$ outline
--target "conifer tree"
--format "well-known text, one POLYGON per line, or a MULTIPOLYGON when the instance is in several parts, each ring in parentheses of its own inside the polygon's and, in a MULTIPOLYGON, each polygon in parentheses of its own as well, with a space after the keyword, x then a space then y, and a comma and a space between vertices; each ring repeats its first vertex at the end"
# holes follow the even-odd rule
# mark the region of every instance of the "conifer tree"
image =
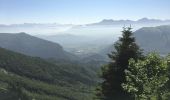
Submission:
POLYGON ((128 60, 131 58, 136 59, 134 60, 140 59, 144 56, 142 56, 142 50, 138 48, 140 47, 135 43, 135 37, 134 39, 133 34, 131 30, 132 28, 130 27, 126 27, 128 28, 123 28, 122 35, 119 39, 114 45, 115 51, 112 51, 111 54, 108 55, 111 60, 111 61, 109 64, 102 67, 102 73, 101 77, 103 80, 103 81, 97 89, 97 94, 96 94, 99 99, 104 100, 133 100, 130 95, 130 94, 125 91, 124 90, 121 85, 122 83, 126 83, 125 72, 124 72, 127 68, 128 70, 128 60))

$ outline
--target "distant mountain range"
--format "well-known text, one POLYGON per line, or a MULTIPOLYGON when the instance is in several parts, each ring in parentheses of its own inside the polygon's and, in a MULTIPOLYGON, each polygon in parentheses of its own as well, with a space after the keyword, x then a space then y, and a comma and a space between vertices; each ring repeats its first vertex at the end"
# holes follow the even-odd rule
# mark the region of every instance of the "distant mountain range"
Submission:
POLYGON ((170 20, 165 20, 153 19, 143 18, 136 21, 130 20, 119 20, 105 19, 97 23, 87 24, 88 26, 103 25, 125 25, 130 24, 128 25, 133 24, 170 24, 170 20))
POLYGON ((25 33, 18 33, 14 34, 6 33, 0 33, 0 47, 4 48, 17 52, 27 55, 37 57, 46 58, 44 59, 52 58, 58 60, 65 60, 76 59, 76 56, 63 50, 62 46, 59 45, 59 44, 45 40, 29 35, 25 33))
MULTIPOLYGON (((124 20, 119 20, 107 19, 103 19, 102 21, 94 23, 84 24, 87 25, 112 25, 127 24, 136 24, 151 23, 164 23, 168 22, 169 24, 170 20, 170 19, 165 20, 157 19, 142 18, 135 21, 136 20, 128 20, 130 19, 124 20)), ((10 24, 8 25, 4 24, 0 24, 0 27, 49 27, 53 28, 58 27, 67 27, 65 26, 70 27, 74 26, 78 26, 80 25, 69 24, 65 24, 49 23, 25 23, 21 24, 10 24)), ((83 23, 82 25, 84 25, 83 23)))

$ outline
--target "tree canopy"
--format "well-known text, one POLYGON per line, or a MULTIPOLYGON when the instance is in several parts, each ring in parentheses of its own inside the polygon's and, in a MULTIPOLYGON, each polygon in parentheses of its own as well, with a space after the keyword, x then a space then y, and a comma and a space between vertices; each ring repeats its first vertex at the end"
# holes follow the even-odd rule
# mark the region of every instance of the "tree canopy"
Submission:
POLYGON ((135 100, 162 100, 163 96, 166 94, 165 85, 169 79, 168 76, 168 65, 167 60, 161 57, 157 54, 153 53, 150 54, 149 53, 145 59, 146 60, 138 60, 137 63, 134 59, 130 59, 128 68, 126 71, 125 69, 126 77, 127 82, 123 84, 122 85, 125 90, 132 94, 135 98, 135 100))

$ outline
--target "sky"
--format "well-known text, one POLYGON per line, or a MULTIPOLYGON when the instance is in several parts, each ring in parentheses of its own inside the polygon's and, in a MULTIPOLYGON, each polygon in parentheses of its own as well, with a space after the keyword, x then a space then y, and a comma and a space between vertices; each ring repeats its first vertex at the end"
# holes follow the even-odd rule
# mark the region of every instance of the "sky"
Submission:
POLYGON ((156 19, 170 19, 170 0, 0 0, 0 24, 10 24, 31 23, 51 23, 72 24, 84 24, 98 22, 104 19, 109 19, 118 20, 125 19, 136 20, 144 17, 156 19))

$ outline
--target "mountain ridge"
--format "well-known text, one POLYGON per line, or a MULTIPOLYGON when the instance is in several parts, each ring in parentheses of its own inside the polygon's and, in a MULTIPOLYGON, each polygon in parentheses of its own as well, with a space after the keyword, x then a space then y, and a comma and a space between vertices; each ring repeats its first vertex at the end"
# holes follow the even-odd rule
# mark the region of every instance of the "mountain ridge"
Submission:
POLYGON ((76 56, 63 50, 62 46, 60 44, 56 43, 46 40, 29 35, 23 32, 21 33, 17 33, 13 34, 9 33, 0 33, 0 47, 1 47, 17 52, 27 55, 37 57, 46 58, 44 59, 52 58, 64 60, 66 59, 69 60, 75 58, 76 58, 76 56))
POLYGON ((135 21, 133 20, 127 20, 129 19, 125 20, 119 20, 107 19, 103 19, 102 21, 95 23, 87 24, 88 26, 101 25, 117 25, 132 24, 139 24, 154 23, 170 23, 170 20, 166 20, 154 19, 144 18, 142 18, 135 21))

